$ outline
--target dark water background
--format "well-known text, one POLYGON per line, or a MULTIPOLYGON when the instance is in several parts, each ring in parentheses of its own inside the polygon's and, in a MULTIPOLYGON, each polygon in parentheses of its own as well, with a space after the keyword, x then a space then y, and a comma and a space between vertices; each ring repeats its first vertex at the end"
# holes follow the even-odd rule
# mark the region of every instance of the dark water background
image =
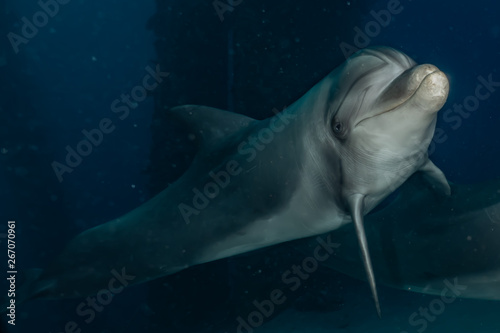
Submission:
MULTIPOLYGON (((390 1, 243 1, 220 19, 211 1, 103 1, 73 0, 61 6, 58 13, 15 53, 7 37, 8 32, 20 33, 24 17, 31 18, 41 7, 35 0, 0 0, 0 192, 0 232, 4 232, 8 220, 17 220, 17 253, 19 270, 45 266, 77 233, 118 216, 138 206, 181 174, 193 154, 181 129, 164 118, 164 109, 181 104, 202 104, 227 109, 260 119, 273 115, 273 108, 281 109, 295 100, 345 59, 340 43, 356 44, 354 27, 363 30, 375 17, 370 13, 386 9, 390 1), (107 116, 117 128, 59 183, 50 163, 65 160, 67 144, 74 147, 83 139, 82 130, 95 128, 107 116), (151 96, 131 110, 127 118, 121 121, 111 109, 112 102, 141 82, 149 67, 158 65, 171 74, 151 96)), ((431 157, 453 183, 471 183, 499 177, 500 156, 499 115, 500 91, 496 91, 459 123, 443 120, 446 110, 474 95, 479 76, 500 82, 500 4, 491 0, 480 0, 471 2, 402 0, 390 23, 370 38, 369 45, 387 45, 403 51, 419 63, 434 63, 449 76, 451 85, 450 96, 439 116, 438 126, 448 138, 436 145, 431 157)), ((163 280, 132 288, 120 295, 90 324, 82 324, 82 332, 198 332, 235 332, 237 313, 246 313, 250 302, 273 283, 273 279, 297 255, 290 247, 274 248, 238 258, 220 261, 163 280), (239 268, 253 266, 252 275, 239 268)), ((81 300, 71 301, 36 301, 18 310, 17 325, 11 332, 61 332, 66 322, 72 318, 79 321, 73 310, 81 300)), ((364 285, 326 270, 317 274, 295 305, 315 308, 315 296, 325 291, 337 310, 350 301, 337 295, 343 290, 364 285), (341 281, 342 288, 327 287, 332 280, 341 281)), ((496 323, 486 323, 494 333, 500 329, 496 323)), ((396 330, 388 324, 388 331, 396 330)))

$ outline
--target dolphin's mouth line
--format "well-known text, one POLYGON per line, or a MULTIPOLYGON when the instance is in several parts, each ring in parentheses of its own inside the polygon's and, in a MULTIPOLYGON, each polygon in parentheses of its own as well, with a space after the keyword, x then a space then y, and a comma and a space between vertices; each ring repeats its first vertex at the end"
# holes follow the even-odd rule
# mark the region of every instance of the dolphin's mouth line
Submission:
POLYGON ((393 107, 389 109, 369 117, 365 118, 361 120, 355 124, 355 127, 359 125, 360 123, 364 121, 381 115, 392 111, 398 108, 404 104, 414 96, 415 94, 420 88, 423 82, 428 76, 433 74, 439 71, 440 70, 436 70, 424 76, 419 84, 416 88, 411 94, 411 95, 402 102, 393 107))

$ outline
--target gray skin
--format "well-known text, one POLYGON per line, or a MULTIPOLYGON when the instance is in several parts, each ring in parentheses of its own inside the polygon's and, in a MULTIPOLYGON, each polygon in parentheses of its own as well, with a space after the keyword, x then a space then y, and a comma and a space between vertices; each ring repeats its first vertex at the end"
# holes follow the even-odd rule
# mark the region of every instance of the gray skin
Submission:
MULTIPOLYGON (((370 245, 376 280, 385 285, 405 290, 435 295, 445 295, 448 299, 455 296, 466 298, 500 300, 500 178, 480 184, 462 185, 451 184, 452 194, 447 198, 440 198, 422 179, 420 175, 416 174, 402 186, 400 195, 385 208, 365 217, 367 237, 370 245)), ((355 230, 349 225, 327 235, 341 246, 322 264, 356 278, 365 279, 364 265, 355 254, 358 246, 354 240, 355 230)), ((294 244, 305 253, 311 253, 317 245, 315 239, 294 244)))
POLYGON ((191 136, 200 142, 200 150, 190 167, 180 179, 146 203, 123 216, 79 234, 47 269, 34 277, 25 289, 23 299, 80 297, 93 294, 106 287, 113 276, 111 270, 124 271, 135 278, 128 284, 140 283, 177 272, 188 267, 291 240, 326 233, 354 221, 364 264, 379 313, 376 289, 363 224, 363 216, 418 170, 425 172, 438 191, 448 195, 449 187, 442 172, 429 160, 426 152, 434 132, 437 112, 444 104, 448 94, 448 79, 433 65, 417 65, 409 57, 391 48, 368 48, 356 53, 282 113, 261 121, 209 107, 187 106, 172 109, 171 113, 189 126, 191 136), (212 195, 204 201, 198 193, 208 189, 212 195), (226 172, 227 177, 220 177, 217 186, 213 175, 226 172))

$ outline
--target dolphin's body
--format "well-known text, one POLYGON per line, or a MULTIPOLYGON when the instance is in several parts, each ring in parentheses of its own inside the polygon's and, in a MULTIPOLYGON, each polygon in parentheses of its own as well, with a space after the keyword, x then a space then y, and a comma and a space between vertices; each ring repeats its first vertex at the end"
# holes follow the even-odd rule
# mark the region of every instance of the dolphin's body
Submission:
MULTIPOLYGON (((418 173, 402 186, 400 195, 384 209, 365 217, 367 238, 370 245, 376 280, 389 286, 412 291, 437 295, 450 292, 450 285, 454 285, 455 296, 468 298, 500 300, 500 179, 481 184, 467 185, 452 185, 452 195, 448 198, 440 200, 422 180, 418 173)), ((328 234, 332 239, 341 244, 324 264, 353 277, 365 279, 364 267, 356 255, 357 245, 353 239, 355 232, 350 225, 328 234)), ((313 250, 317 243, 312 241, 295 245, 307 253, 313 250)))
POLYGON ((148 202, 121 217, 86 231, 77 236, 54 262, 28 285, 25 298, 53 298, 80 297, 96 293, 107 286, 114 270, 135 277, 131 283, 140 283, 177 272, 188 267, 287 241, 328 232, 354 221, 372 291, 377 301, 376 292, 362 221, 363 215, 367 213, 417 170, 423 171, 441 192, 450 193, 443 173, 428 159, 427 150, 434 131, 437 111, 443 106, 448 94, 448 79, 433 65, 417 65, 408 56, 389 48, 374 48, 360 51, 316 85, 301 98, 282 113, 262 121, 207 107, 186 106, 172 109, 172 113, 190 126, 191 136, 200 142, 200 150, 191 166, 181 178, 148 202))

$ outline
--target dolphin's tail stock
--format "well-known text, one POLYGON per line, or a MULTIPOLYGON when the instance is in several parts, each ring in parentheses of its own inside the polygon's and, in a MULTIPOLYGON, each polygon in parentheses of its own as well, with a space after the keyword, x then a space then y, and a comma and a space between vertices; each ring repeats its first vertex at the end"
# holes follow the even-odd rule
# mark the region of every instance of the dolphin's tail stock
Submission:
POLYGON ((0 307, 0 313, 9 312, 13 305, 14 304, 16 308, 28 300, 38 298, 42 296, 44 291, 48 289, 51 286, 47 283, 41 284, 37 282, 43 271, 42 269, 28 269, 24 274, 24 281, 20 287, 12 294, 6 294, 7 298, 2 299, 0 307))

